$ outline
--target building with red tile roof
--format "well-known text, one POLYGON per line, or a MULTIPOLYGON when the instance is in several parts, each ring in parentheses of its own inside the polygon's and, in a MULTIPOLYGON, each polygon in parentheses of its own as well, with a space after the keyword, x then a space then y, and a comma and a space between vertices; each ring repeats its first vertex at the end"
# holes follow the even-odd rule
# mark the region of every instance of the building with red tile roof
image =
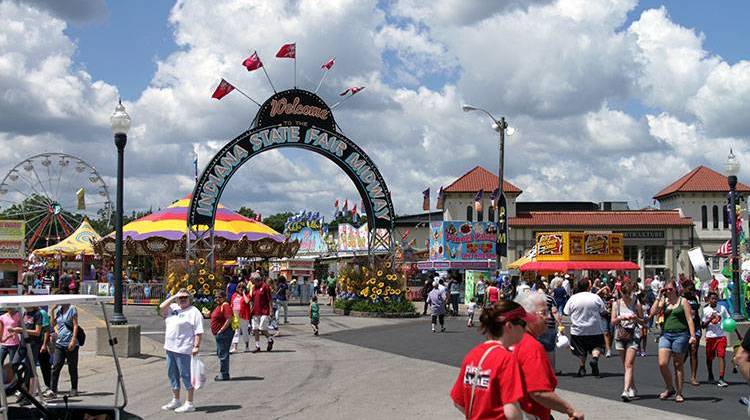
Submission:
MULTIPOLYGON (((729 193, 729 188, 727 180, 727 176, 702 165, 697 167, 657 193, 653 198, 657 200, 662 200, 671 196, 682 193, 729 193)), ((742 183, 738 182, 736 187, 737 191, 744 193, 750 192, 750 187, 742 183)))

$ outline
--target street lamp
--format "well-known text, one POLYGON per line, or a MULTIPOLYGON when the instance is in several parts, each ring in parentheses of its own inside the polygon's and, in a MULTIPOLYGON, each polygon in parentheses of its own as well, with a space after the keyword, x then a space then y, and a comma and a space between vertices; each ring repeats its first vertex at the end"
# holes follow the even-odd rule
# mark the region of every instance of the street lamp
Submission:
MULTIPOLYGON (((492 128, 499 133, 499 158, 498 181, 498 192, 496 208, 496 212, 498 215, 498 223, 500 220, 500 204, 504 195, 503 189, 504 167, 504 151, 505 133, 512 137, 516 130, 508 125, 504 116, 497 120, 490 112, 484 109, 463 103, 462 108, 463 112, 479 111, 485 113, 492 121, 492 128)), ((496 256, 496 266, 499 271, 502 267, 502 254, 498 248, 496 256)), ((506 228, 501 229, 498 225, 498 235, 505 235, 506 228)), ((504 226, 507 227, 507 214, 505 214, 504 226)), ((504 239, 506 245, 506 257, 507 255, 507 235, 504 239)))
POLYGON ((736 195, 737 175, 740 169, 740 164, 731 149, 725 165, 725 169, 730 190, 729 195, 729 213, 731 222, 732 268, 732 278, 734 293, 734 301, 732 317, 737 321, 743 321, 744 318, 741 312, 739 276, 738 241, 737 219, 736 208, 737 197, 736 195))
POLYGON ((122 302, 123 283, 122 274, 122 248, 123 194, 123 161, 124 149, 127 142, 127 133, 131 124, 131 120, 120 100, 113 113, 110 118, 111 126, 114 136, 114 140, 117 150, 117 186, 116 203, 115 226, 115 247, 114 280, 115 291, 114 298, 114 312, 110 321, 114 325, 123 325, 128 323, 123 313, 122 302))

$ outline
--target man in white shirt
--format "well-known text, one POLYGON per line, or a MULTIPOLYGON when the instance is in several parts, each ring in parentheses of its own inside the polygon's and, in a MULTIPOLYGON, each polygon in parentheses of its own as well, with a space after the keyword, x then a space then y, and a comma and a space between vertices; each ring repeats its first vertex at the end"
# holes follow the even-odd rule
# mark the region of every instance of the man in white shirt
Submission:
POLYGON ((590 292, 591 284, 590 279, 584 278, 577 281, 574 294, 569 298, 563 310, 565 314, 570 316, 571 324, 571 338, 570 343, 573 354, 579 358, 579 370, 576 376, 581 377, 586 374, 585 364, 587 356, 590 352, 592 359, 589 363, 593 376, 599 377, 598 359, 602 350, 605 346, 604 333, 602 328, 601 315, 605 310, 605 303, 599 296, 590 292))
POLYGON ((653 291, 655 296, 659 296, 659 294, 663 285, 663 284, 660 280, 658 275, 655 275, 651 283, 651 287, 653 291))
POLYGON ((571 293, 571 278, 570 274, 565 273, 564 278, 562 285, 566 292, 570 297, 571 293))
POLYGON ((559 275, 559 273, 555 272, 553 278, 550 283, 549 288, 551 290, 553 290, 558 287, 562 284, 563 280, 559 275))
POLYGON ((713 359, 718 356, 719 362, 719 380, 715 383, 720 387, 726 387, 729 385, 724 381, 725 365, 725 359, 727 343, 727 338, 721 326, 724 319, 730 318, 730 315, 724 306, 718 306, 718 295, 714 292, 709 292, 708 297, 709 305, 703 308, 703 315, 701 319, 702 326, 706 328, 706 361, 708 373, 708 381, 714 383, 714 376, 712 366, 713 359))

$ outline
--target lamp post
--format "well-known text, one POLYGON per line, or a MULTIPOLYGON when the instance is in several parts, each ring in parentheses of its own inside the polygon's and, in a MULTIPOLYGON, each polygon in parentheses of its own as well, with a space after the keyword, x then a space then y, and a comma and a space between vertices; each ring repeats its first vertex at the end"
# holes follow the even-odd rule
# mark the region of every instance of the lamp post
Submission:
MULTIPOLYGON (((484 109, 463 103, 462 108, 463 112, 479 111, 485 113, 492 121, 492 128, 499 133, 499 158, 498 181, 498 192, 496 208, 496 213, 500 221, 500 204, 504 195, 503 187, 504 171, 504 144, 506 131, 510 137, 516 132, 513 128, 508 126, 504 116, 497 120, 490 112, 484 109)), ((499 271, 502 267, 502 256, 499 249, 497 250, 496 257, 496 267, 499 271)), ((498 226, 498 235, 503 235, 505 228, 501 233, 498 226)), ((507 226, 507 213, 505 216, 505 226, 507 226)), ((507 250, 507 237, 505 237, 506 245, 507 250)))
POLYGON ((734 294, 734 301, 732 317, 737 321, 743 321, 744 319, 741 311, 739 275, 738 242, 738 233, 736 205, 737 201, 736 184, 737 186, 737 175, 740 169, 740 164, 730 148, 730 153, 727 159, 725 166, 729 188, 729 207, 728 212, 730 216, 731 223, 732 271, 732 278, 734 294))
POLYGON ((127 142, 127 133, 131 124, 131 120, 120 100, 110 119, 115 143, 117 150, 117 187, 116 202, 115 225, 115 247, 114 280, 115 291, 114 298, 114 312, 110 321, 114 325, 122 325, 127 324, 127 320, 124 315, 122 305, 123 290, 122 267, 122 247, 123 193, 123 161, 124 149, 127 142))

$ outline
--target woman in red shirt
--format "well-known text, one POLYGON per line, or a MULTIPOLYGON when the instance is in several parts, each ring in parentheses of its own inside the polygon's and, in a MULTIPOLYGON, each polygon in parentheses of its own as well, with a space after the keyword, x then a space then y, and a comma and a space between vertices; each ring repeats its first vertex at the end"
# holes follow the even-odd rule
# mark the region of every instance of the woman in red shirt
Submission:
POLYGON ((498 302, 499 300, 499 295, 500 291, 498 287, 496 285, 492 284, 487 288, 488 305, 492 305, 498 302))
POLYGON ((215 293, 215 301, 217 305, 211 314, 210 321, 211 330, 216 340, 216 350, 220 366, 220 374, 215 377, 215 381, 227 381, 230 379, 229 370, 229 352, 232 339, 234 333, 231 327, 232 316, 233 316, 232 308, 226 300, 226 293, 218 289, 215 293))
POLYGON ((236 353, 240 338, 242 336, 245 343, 245 352, 249 352, 249 323, 251 310, 249 305, 250 301, 250 294, 246 292, 245 283, 241 281, 237 286, 235 291, 232 295, 230 303, 233 311, 233 314, 239 318, 240 324, 240 328, 235 330, 230 351, 230 353, 236 353))
POLYGON ((469 419, 522 419, 522 413, 518 403, 526 393, 518 362, 508 349, 520 341, 524 333, 526 312, 518 303, 503 301, 485 309, 480 318, 480 329, 489 340, 473 348, 464 358, 460 373, 451 391, 451 397, 456 407, 469 419))

